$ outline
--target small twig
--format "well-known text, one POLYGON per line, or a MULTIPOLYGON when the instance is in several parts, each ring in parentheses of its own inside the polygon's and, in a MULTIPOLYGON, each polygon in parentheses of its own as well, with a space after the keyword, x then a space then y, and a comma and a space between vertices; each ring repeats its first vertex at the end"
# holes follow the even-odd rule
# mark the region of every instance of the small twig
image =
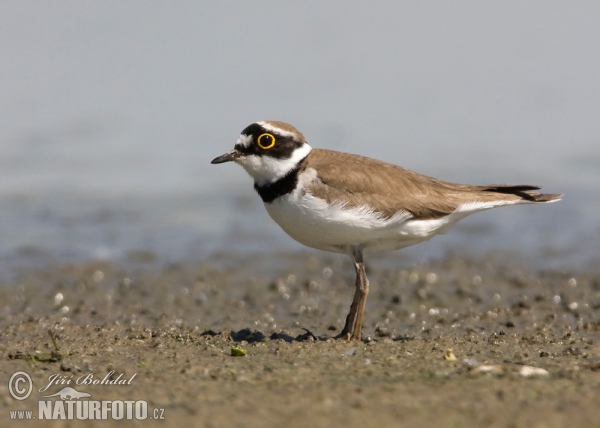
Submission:
POLYGON ((55 336, 52 330, 50 329, 49 328, 48 332, 51 338, 51 339, 56 351, 60 351, 60 349, 58 345, 57 344, 55 336))

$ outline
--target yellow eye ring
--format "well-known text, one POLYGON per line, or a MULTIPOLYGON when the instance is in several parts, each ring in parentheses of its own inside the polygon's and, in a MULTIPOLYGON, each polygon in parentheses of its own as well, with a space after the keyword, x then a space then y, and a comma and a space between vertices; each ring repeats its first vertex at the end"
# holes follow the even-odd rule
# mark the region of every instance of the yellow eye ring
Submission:
POLYGON ((267 133, 263 133, 265 134, 261 134, 257 139, 257 142, 258 146, 262 149, 267 150, 271 148, 275 145, 275 137, 271 134, 267 133), (261 140, 266 137, 270 138, 270 142, 265 145, 261 141, 261 140))

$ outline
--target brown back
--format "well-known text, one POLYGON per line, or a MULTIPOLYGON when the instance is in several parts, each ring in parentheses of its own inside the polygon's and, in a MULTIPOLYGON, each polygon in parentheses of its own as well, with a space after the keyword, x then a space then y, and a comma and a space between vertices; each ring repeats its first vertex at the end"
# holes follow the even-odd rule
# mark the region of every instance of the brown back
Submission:
POLYGON ((309 191, 317 197, 324 199, 331 203, 345 203, 347 207, 370 205, 388 219, 398 212, 409 212, 417 219, 430 219, 442 217, 451 213, 462 204, 472 202, 517 201, 545 202, 558 199, 561 195, 542 195, 529 191, 539 189, 535 186, 525 185, 514 186, 504 185, 478 186, 450 183, 420 174, 389 163, 352 154, 322 149, 313 149, 303 163, 302 168, 315 168, 318 172, 318 179, 310 184, 309 191))

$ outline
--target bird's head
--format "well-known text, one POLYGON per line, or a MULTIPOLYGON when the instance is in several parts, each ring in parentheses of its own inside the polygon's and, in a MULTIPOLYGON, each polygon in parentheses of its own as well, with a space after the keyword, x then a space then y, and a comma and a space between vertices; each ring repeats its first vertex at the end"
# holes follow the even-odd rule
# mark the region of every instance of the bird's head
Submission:
POLYGON ((233 149, 225 154, 212 160, 211 164, 216 164, 233 161, 241 165, 255 181, 259 185, 275 182, 297 166, 300 161, 306 157, 311 150, 303 135, 295 128, 287 123, 275 121, 260 121, 250 125, 243 130, 233 149))

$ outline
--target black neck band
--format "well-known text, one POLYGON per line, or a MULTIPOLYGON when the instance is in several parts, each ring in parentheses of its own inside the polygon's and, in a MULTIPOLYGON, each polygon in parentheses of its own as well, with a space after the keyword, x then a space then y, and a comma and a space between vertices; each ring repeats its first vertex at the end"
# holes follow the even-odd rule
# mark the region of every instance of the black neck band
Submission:
POLYGON ((254 184, 254 188, 260 196, 264 203, 271 203, 277 198, 292 192, 295 189, 298 182, 298 176, 300 168, 300 165, 298 165, 283 177, 274 182, 261 186, 254 184))

